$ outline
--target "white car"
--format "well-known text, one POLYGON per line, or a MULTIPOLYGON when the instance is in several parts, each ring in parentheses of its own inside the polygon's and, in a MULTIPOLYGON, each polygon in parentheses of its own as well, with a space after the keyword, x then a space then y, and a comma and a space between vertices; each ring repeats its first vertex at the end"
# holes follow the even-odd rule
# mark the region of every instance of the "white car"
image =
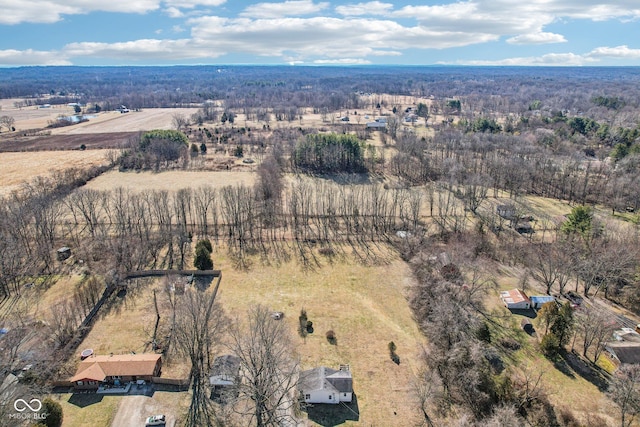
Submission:
POLYGON ((153 415, 155 416, 151 416, 146 419, 145 426, 150 426, 165 425, 166 421, 166 419, 165 415, 153 415))

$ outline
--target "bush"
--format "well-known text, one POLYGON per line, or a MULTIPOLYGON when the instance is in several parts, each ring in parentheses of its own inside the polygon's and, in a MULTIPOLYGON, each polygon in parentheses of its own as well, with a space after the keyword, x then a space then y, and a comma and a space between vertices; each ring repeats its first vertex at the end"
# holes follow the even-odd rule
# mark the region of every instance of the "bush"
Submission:
POLYGON ((558 355, 560 348, 560 344, 558 339, 553 333, 549 333, 543 337, 541 341, 540 346, 542 351, 547 357, 552 358, 558 355))
POLYGON ((206 240, 200 240, 196 245, 196 251, 194 261, 194 266, 199 270, 209 270, 213 269, 213 262, 211 258, 212 247, 210 241, 205 239, 206 240))
POLYGON ((500 346, 501 346, 506 349, 511 350, 518 350, 521 348, 521 344, 517 341, 515 339, 509 338, 501 338, 499 342, 500 346))
POLYGON ((333 345, 335 345, 337 342, 337 338, 334 331, 332 330, 330 330, 326 332, 326 337, 329 343, 333 345))
POLYGON ((47 414, 45 419, 41 422, 47 427, 59 427, 62 425, 63 417, 63 413, 62 406, 58 403, 49 398, 47 398, 42 401, 42 406, 40 414, 47 414))
POLYGON ((478 328, 475 332, 475 335, 478 340, 488 343, 491 343, 491 332, 486 322, 483 322, 478 328))
POLYGON ((398 365, 400 364, 400 359, 398 355, 396 353, 396 348, 397 350, 396 344, 393 341, 389 342, 388 347, 390 355, 391 360, 398 365))
POLYGON ((299 319, 299 326, 298 331, 301 337, 306 337, 307 333, 307 320, 308 322, 307 314, 305 309, 301 309, 299 319))

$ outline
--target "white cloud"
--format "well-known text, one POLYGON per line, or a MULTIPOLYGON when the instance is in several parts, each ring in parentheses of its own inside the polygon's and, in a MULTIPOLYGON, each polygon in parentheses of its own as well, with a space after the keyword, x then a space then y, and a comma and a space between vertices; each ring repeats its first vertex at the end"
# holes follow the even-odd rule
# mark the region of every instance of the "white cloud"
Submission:
POLYGON ((389 3, 383 3, 379 1, 373 1, 369 2, 347 5, 342 5, 335 8, 336 12, 344 16, 380 15, 387 15, 393 8, 393 4, 389 3))
POLYGON ((164 0, 163 2, 166 6, 178 8, 187 8, 189 9, 200 6, 219 6, 227 2, 224 0, 164 0))
POLYGON ((242 17, 266 19, 279 18, 289 16, 296 16, 312 14, 319 12, 329 6, 328 2, 315 3, 311 0, 291 0, 279 3, 258 3, 247 7, 240 15, 242 17))
POLYGON ((390 16, 415 19, 422 25, 431 29, 441 31, 462 31, 491 34, 498 36, 512 36, 511 43, 555 43, 564 41, 564 37, 558 34, 552 35, 544 31, 545 27, 561 19, 585 19, 595 21, 618 19, 640 18, 640 3, 636 0, 537 0, 529 1, 507 0, 468 0, 432 6, 406 6, 393 12, 390 16))
POLYGON ((171 7, 164 9, 164 11, 169 17, 174 18, 179 18, 184 17, 184 13, 179 9, 175 7, 171 7))
POLYGON ((539 33, 524 34, 513 37, 506 40, 508 44, 518 44, 522 45, 529 44, 542 44, 561 43, 568 42, 563 35, 553 33, 545 32, 537 32, 539 33))
POLYGON ((172 40, 148 39, 142 39, 133 41, 116 43, 97 43, 93 42, 73 43, 67 45, 64 49, 65 54, 69 57, 85 57, 89 56, 99 58, 108 58, 125 61, 130 61, 134 62, 144 60, 170 61, 175 60, 201 58, 215 58, 225 54, 227 52, 207 50, 205 46, 199 45, 188 39, 172 40))
POLYGON ((4 66, 25 65, 71 65, 71 62, 61 56, 59 52, 53 51, 37 51, 29 49, 21 51, 19 50, 7 49, 9 50, 0 50, 0 64, 4 66))
POLYGON ((342 59, 319 60, 314 60, 313 62, 314 64, 323 65, 364 65, 371 64, 371 61, 366 60, 361 58, 340 58, 342 59))
POLYGON ((59 21, 66 15, 76 15, 102 11, 107 12, 130 13, 142 14, 157 10, 164 6, 169 14, 175 17, 181 16, 180 8, 186 8, 190 9, 199 6, 218 6, 224 4, 227 0, 101 0, 2 0, 2 14, 0 14, 0 25, 12 25, 24 22, 41 23, 51 23, 59 21))
POLYGON ((626 44, 621 46, 613 47, 599 47, 591 51, 588 56, 592 58, 604 58, 627 59, 640 59, 640 49, 635 49, 629 48, 626 44))
POLYGON ((588 55, 582 55, 571 53, 551 53, 535 57, 521 57, 509 58, 498 60, 465 60, 457 61, 453 64, 460 65, 487 66, 581 66, 596 62, 597 60, 589 57, 588 55))
POLYGON ((0 24, 17 24, 23 22, 46 23, 52 23, 61 20, 63 15, 70 15, 83 14, 98 11, 129 13, 144 13, 158 9, 160 0, 117 0, 103 1, 81 0, 10 0, 3 2, 2 9, 2 14, 0 14, 0 24))
POLYGON ((320 59, 337 58, 358 58, 374 55, 397 55, 398 51, 419 46, 439 49, 448 47, 468 45, 497 39, 494 35, 477 34, 461 32, 435 32, 419 26, 406 27, 392 20, 358 19, 345 19, 325 17, 300 18, 260 19, 253 20, 246 18, 232 19, 217 17, 201 17, 187 21, 192 27, 192 36, 199 43, 219 47, 224 50, 266 56, 289 56, 320 59))

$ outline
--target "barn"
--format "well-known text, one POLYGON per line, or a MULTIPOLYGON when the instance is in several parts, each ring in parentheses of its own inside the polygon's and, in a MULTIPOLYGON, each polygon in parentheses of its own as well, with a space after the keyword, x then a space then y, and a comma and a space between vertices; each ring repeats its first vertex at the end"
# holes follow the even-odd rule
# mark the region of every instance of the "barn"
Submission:
POLYGON ((514 289, 507 291, 500 291, 500 297, 504 305, 509 309, 531 309, 531 302, 528 296, 522 291, 518 289, 514 289))

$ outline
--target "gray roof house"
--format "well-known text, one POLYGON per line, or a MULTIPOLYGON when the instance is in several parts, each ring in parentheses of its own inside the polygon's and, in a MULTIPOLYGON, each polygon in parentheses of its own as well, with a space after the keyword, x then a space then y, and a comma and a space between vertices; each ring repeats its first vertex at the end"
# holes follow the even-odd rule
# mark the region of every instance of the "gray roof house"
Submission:
POLYGON ((225 355, 216 357, 210 373, 209 380, 211 386, 226 386, 235 385, 238 381, 240 366, 240 358, 232 355, 225 355))
POLYGON ((339 370, 326 367, 319 367, 301 372, 298 384, 298 389, 305 403, 337 404, 341 402, 351 402, 353 395, 353 385, 352 376, 348 365, 341 365, 339 370))
POLYGON ((209 377, 209 381, 211 388, 211 394, 210 398, 218 403, 225 404, 237 397, 238 393, 238 387, 240 384, 240 376, 241 360, 237 356, 231 355, 223 355, 215 358, 214 363, 211 369, 209 377))

